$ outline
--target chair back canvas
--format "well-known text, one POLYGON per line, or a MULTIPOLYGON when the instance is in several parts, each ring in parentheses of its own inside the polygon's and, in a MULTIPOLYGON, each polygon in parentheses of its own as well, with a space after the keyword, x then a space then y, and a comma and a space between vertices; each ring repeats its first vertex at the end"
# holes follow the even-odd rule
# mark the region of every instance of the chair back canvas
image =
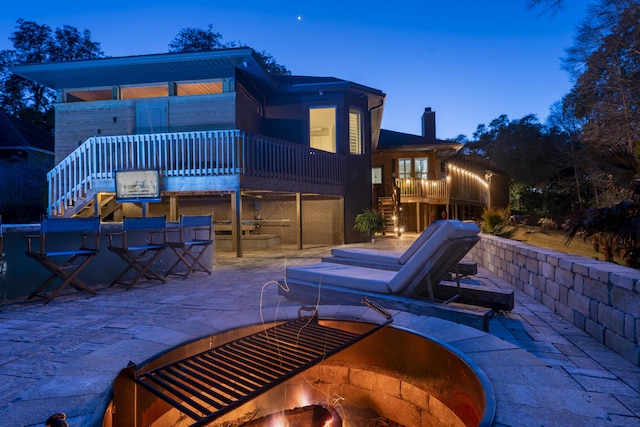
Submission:
POLYGON ((87 218, 45 218, 41 220, 41 234, 61 232, 84 232, 91 231, 95 232, 99 230, 100 226, 100 217, 89 217, 87 218))
POLYGON ((413 293, 416 287, 427 280, 434 284, 438 283, 450 269, 455 267, 468 251, 479 239, 478 234, 480 230, 475 223, 447 220, 442 223, 429 239, 428 244, 422 245, 416 252, 389 282, 389 286, 394 294, 403 295, 413 293))
POLYGON ((399 258, 398 261, 401 264, 405 264, 433 235, 447 220, 437 220, 432 222, 405 251, 399 258))
POLYGON ((123 231, 132 230, 139 230, 162 229, 166 229, 166 219, 165 215, 160 217, 144 217, 140 218, 136 217, 123 217, 123 231))

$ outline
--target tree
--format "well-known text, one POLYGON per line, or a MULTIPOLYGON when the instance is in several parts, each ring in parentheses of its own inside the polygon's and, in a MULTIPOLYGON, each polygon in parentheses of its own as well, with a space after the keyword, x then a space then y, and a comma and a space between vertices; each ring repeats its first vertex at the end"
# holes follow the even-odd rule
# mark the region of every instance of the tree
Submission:
POLYGON ((231 47, 222 43, 222 35, 213 30, 212 24, 209 24, 207 29, 189 28, 181 29, 177 36, 169 43, 169 52, 194 52, 221 49, 227 47, 231 47))
MULTIPOLYGON (((238 47, 248 47, 245 43, 238 41, 224 42, 221 34, 213 30, 212 24, 209 24, 207 29, 191 28, 182 29, 178 34, 169 44, 169 52, 193 52, 238 47)), ((273 56, 265 51, 255 52, 258 57, 263 63, 268 72, 273 75, 289 75, 292 73, 283 65, 279 64, 273 56)))
POLYGON ((35 22, 18 19, 16 30, 9 38, 13 45, 13 49, 0 50, 0 108, 9 114, 26 120, 40 127, 48 129, 53 127, 52 106, 55 98, 52 90, 34 82, 18 76, 10 72, 10 67, 19 64, 95 58, 104 56, 99 43, 91 41, 91 33, 87 30, 81 33, 75 28, 66 25, 62 28, 56 28, 55 33, 46 25, 40 25, 35 22))

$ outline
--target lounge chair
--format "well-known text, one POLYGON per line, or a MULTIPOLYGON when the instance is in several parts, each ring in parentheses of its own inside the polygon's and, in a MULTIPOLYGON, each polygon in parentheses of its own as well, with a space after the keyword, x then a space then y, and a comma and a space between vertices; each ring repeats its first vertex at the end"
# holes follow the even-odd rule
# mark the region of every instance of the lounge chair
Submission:
MULTIPOLYGON (((456 302, 508 311, 514 309, 514 292, 480 286, 461 282, 461 276, 473 275, 477 273, 476 263, 470 263, 463 260, 451 266, 450 273, 455 274, 455 283, 443 280, 432 282, 433 296, 436 300, 448 302, 456 302)), ((322 262, 329 262, 385 270, 399 271, 423 245, 433 244, 432 238, 440 227, 451 220, 437 220, 421 233, 415 241, 404 252, 363 248, 335 248, 331 250, 331 256, 322 258, 322 262)))
POLYGON ((488 331, 488 322, 493 310, 481 313, 475 311, 450 306, 434 301, 433 287, 445 278, 456 265, 479 240, 479 228, 476 224, 457 221, 443 221, 433 232, 428 239, 428 244, 422 244, 398 271, 389 270, 327 262, 287 268, 281 282, 280 294, 309 303, 335 304, 356 303, 365 296, 380 302, 388 308, 434 315, 474 326, 488 331), (425 300, 426 295, 430 301, 425 300))

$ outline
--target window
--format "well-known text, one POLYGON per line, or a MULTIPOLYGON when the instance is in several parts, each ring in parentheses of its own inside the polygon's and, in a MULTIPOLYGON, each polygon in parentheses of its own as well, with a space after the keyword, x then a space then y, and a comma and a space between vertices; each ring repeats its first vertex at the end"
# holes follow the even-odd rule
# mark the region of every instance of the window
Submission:
POLYGON ((184 96, 206 94, 215 94, 223 92, 223 83, 220 79, 220 81, 200 81, 180 82, 176 83, 176 96, 184 96))
POLYGON ((103 88, 78 89, 68 90, 65 91, 64 102, 82 102, 87 101, 108 100, 113 99, 113 93, 114 91, 112 87, 107 87, 103 88))
POLYGON ((120 89, 120 99, 137 99, 141 98, 162 97, 168 97, 168 84, 166 83, 164 84, 146 85, 142 85, 122 86, 120 89))
POLYGON ((349 148, 351 154, 363 154, 362 136, 361 117, 361 112, 358 110, 349 110, 349 148))
POLYGON ((415 158, 415 177, 417 178, 421 178, 428 179, 428 158, 415 158))
POLYGON ((336 107, 313 107, 309 109, 309 123, 310 147, 321 150, 336 153, 336 107))
POLYGON ((398 162, 398 178, 410 178, 411 176, 411 159, 409 158, 405 158, 403 159, 399 159, 398 162))

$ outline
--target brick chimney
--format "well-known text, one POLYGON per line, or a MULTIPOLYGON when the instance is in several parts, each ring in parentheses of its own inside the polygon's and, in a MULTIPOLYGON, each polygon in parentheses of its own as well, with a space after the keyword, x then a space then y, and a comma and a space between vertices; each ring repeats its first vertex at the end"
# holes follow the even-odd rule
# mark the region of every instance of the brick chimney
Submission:
POLYGON ((436 130, 435 113, 430 107, 426 107, 422 116, 422 135, 428 143, 435 142, 436 138, 436 130))

